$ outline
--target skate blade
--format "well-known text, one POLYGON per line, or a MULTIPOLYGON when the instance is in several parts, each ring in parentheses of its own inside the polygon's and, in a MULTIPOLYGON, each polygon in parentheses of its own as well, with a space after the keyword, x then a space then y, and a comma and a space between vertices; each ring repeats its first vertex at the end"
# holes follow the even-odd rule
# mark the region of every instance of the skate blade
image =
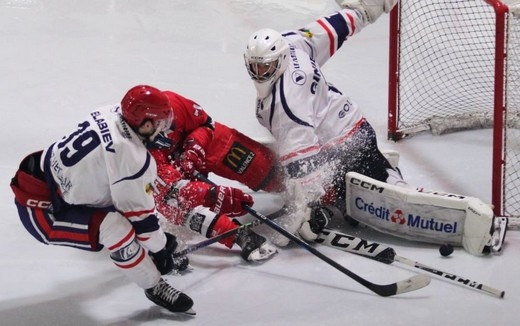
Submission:
POLYGON ((181 313, 186 314, 191 316, 195 316, 196 315, 196 311, 191 308, 190 309, 184 312, 181 313))
POLYGON ((266 249, 265 245, 263 248, 260 248, 253 251, 248 257, 248 261, 254 262, 258 262, 265 261, 272 258, 272 257, 278 253, 277 249, 273 246, 268 246, 266 249))

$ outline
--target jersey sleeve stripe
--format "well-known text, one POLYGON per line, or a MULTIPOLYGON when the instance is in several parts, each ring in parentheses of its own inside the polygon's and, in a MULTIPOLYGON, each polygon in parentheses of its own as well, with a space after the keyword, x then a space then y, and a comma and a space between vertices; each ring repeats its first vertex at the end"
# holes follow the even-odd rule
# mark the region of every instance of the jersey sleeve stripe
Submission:
POLYGON ((147 210, 136 211, 122 212, 122 215, 127 218, 131 218, 140 216, 144 215, 148 215, 154 213, 155 211, 155 207, 152 208, 147 210))
POLYGON ((289 153, 280 157, 280 161, 282 162, 283 165, 283 162, 295 157, 305 154, 311 153, 319 150, 320 148, 320 146, 319 145, 315 145, 313 146, 307 147, 303 149, 289 153))
POLYGON ((335 42, 334 37, 330 29, 325 23, 322 19, 321 19, 316 22, 326 31, 329 38, 329 47, 330 57, 332 57, 334 55, 335 51, 335 42))

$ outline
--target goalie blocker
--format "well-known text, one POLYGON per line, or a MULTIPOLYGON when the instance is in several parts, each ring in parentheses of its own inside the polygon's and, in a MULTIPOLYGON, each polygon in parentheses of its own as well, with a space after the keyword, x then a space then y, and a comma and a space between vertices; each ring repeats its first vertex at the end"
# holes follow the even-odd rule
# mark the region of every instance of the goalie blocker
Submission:
POLYGON ((477 198, 438 192, 426 192, 419 190, 401 187, 378 181, 354 172, 348 172, 346 176, 346 198, 347 215, 361 223, 381 232, 410 240, 439 244, 447 243, 456 246, 461 246, 472 255, 481 256, 492 252, 500 252, 508 223, 506 218, 495 219, 493 212, 490 207, 477 198))

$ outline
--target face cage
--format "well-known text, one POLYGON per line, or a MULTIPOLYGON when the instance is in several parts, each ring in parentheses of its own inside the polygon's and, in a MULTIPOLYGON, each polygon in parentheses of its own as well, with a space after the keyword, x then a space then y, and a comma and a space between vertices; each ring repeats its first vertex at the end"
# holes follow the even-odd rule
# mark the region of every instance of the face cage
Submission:
POLYGON ((256 81, 261 83, 267 81, 273 77, 279 68, 279 59, 269 62, 257 62, 251 61, 244 55, 245 64, 248 72, 251 78, 256 81))
POLYGON ((154 130, 152 134, 148 136, 149 135, 142 135, 143 137, 147 137, 150 141, 154 141, 155 137, 161 132, 169 130, 172 124, 173 120, 173 113, 171 109, 167 117, 163 119, 157 119, 153 121, 154 125, 154 130))

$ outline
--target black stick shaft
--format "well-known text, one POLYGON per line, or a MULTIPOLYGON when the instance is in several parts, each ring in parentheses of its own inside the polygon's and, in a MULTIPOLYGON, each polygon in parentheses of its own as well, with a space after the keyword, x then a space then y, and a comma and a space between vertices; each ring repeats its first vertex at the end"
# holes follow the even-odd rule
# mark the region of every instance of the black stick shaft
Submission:
POLYGON ((487 293, 500 298, 504 298, 505 292, 500 290, 464 277, 442 271, 437 269, 397 255, 394 249, 386 245, 379 243, 365 240, 355 236, 328 229, 324 229, 321 233, 317 241, 318 242, 331 247, 370 258, 386 264, 390 264, 396 261, 403 264, 434 274, 442 278, 455 284, 467 287, 487 293))
MULTIPOLYGON (((249 213, 269 226, 319 258, 323 261, 340 271, 375 293, 381 296, 386 297, 415 290, 423 287, 429 284, 430 278, 425 275, 416 275, 400 282, 383 285, 373 283, 361 277, 355 273, 344 267, 305 242, 277 224, 247 205, 244 205, 244 209, 249 213)), ((201 180, 210 184, 214 185, 214 183, 206 177, 197 172, 193 175, 201 180)))

